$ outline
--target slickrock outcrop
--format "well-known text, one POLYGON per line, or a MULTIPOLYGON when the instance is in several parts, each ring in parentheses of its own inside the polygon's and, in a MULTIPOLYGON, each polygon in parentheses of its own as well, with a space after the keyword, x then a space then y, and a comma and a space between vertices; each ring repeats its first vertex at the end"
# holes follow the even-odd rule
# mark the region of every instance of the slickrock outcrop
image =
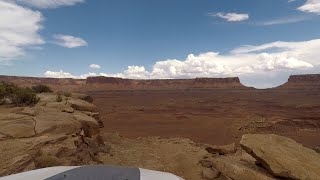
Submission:
POLYGON ((249 134, 243 136, 240 143, 242 147, 246 152, 250 154, 255 158, 271 173, 275 176, 280 177, 294 179, 308 180, 315 179, 320 179, 320 154, 319 154, 313 150, 306 148, 300 144, 291 139, 273 134, 269 135, 255 134, 249 134))
POLYGON ((229 156, 223 156, 215 158, 212 162, 213 162, 213 168, 221 172, 223 175, 232 179, 239 180, 271 180, 276 179, 271 175, 264 169, 258 166, 253 163, 242 161, 241 160, 239 155, 231 155, 229 156))
POLYGON ((96 110, 95 106, 83 100, 72 97, 68 97, 62 96, 62 101, 57 102, 57 94, 51 93, 38 94, 40 101, 33 107, 9 108, 5 107, 1 109, 0 118, 0 149, 2 158, 0 162, 0 175, 7 175, 37 168, 60 165, 60 163, 64 165, 74 165, 97 164, 101 163, 98 157, 98 153, 104 153, 109 154, 110 148, 104 141, 100 134, 98 119, 93 118, 99 114, 96 110))

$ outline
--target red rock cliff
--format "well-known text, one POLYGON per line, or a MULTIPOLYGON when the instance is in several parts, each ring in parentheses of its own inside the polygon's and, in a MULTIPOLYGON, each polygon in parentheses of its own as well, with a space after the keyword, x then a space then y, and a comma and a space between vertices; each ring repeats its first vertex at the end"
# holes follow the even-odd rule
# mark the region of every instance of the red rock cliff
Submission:
POLYGON ((293 75, 289 78, 287 83, 286 83, 279 87, 282 88, 320 88, 320 74, 309 74, 305 75, 293 75))
POLYGON ((207 78, 185 79, 170 79, 148 80, 138 80, 117 78, 107 77, 89 77, 85 80, 73 79, 68 78, 64 79, 48 78, 24 77, 6 76, 0 76, 0 81, 10 82, 16 84, 20 86, 28 87, 39 84, 43 84, 48 85, 56 91, 81 91, 118 90, 143 89, 147 90, 156 89, 202 89, 225 88, 227 89, 232 88, 239 89, 248 88, 241 84, 239 78, 207 78))
POLYGON ((97 88, 110 89, 176 89, 209 88, 247 88, 241 84, 239 78, 207 78, 185 79, 169 79, 147 80, 141 80, 123 79, 119 78, 101 77, 88 77, 87 80, 87 86, 92 86, 97 88))
POLYGON ((72 91, 77 89, 81 86, 85 84, 86 80, 73 79, 69 78, 64 78, 60 79, 56 78, 48 78, 32 77, 28 77, 8 76, 0 76, 0 82, 8 82, 13 83, 19 86, 25 87, 29 87, 40 84, 44 84, 49 86, 54 90, 58 91, 63 90, 68 90, 72 91))

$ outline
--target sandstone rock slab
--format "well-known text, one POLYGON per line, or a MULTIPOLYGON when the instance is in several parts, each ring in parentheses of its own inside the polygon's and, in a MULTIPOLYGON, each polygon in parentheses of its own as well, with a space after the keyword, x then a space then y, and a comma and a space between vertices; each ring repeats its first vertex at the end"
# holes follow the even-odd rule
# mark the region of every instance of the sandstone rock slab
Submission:
POLYGON ((291 139, 284 137, 272 134, 267 135, 259 134, 248 134, 243 136, 240 143, 243 149, 248 153, 258 160, 269 172, 278 177, 307 180, 308 179, 320 179, 320 155, 313 150, 306 148, 302 145, 291 139))
POLYGON ((61 112, 43 112, 33 118, 36 122, 36 126, 35 131, 36 129, 37 134, 48 133, 53 133, 58 134, 60 133, 65 134, 69 134, 77 132, 81 129, 81 124, 79 121, 75 120, 72 114, 61 112))
POLYGON ((97 107, 94 105, 86 101, 78 99, 72 99, 67 101, 70 106, 76 110, 83 111, 95 112, 97 111, 97 107))
POLYGON ((24 138, 31 137, 35 135, 34 126, 35 128, 35 123, 31 117, 27 117, 20 119, 16 119, 10 120, 0 121, 0 133, 3 135, 13 138, 24 138))
POLYGON ((212 161, 213 165, 214 168, 219 171, 226 177, 237 180, 271 180, 275 179, 272 175, 268 174, 268 172, 264 169, 260 167, 255 165, 254 163, 244 162, 240 160, 241 157, 237 155, 232 155, 228 156, 221 156, 216 158, 212 161))

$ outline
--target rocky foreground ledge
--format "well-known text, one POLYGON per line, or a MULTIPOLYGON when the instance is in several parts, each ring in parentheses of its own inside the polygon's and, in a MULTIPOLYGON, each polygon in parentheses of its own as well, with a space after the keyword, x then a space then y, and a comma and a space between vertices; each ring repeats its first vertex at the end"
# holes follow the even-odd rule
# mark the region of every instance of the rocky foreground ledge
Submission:
POLYGON ((99 115, 96 106, 82 99, 86 99, 86 95, 78 94, 73 94, 69 97, 63 96, 52 93, 38 94, 40 101, 33 107, 0 108, 0 154, 1 158, 0 165, 0 174, 2 176, 32 169, 58 165, 66 163, 70 165, 96 164, 101 163, 95 157, 98 152, 103 152, 108 153, 109 147, 105 145, 100 135, 99 128, 103 126, 99 119, 99 115))
POLYGON ((52 93, 38 94, 40 101, 33 107, 20 107, 16 108, 0 107, 0 176, 41 168, 55 166, 71 166, 95 164, 102 164, 126 166, 130 166, 162 171, 173 173, 186 179, 230 179, 241 180, 298 179, 307 180, 320 179, 320 154, 313 150, 306 148, 300 144, 288 138, 276 135, 250 134, 244 135, 238 145, 234 144, 223 146, 208 145, 195 143, 190 140, 181 138, 163 139, 156 137, 145 137, 134 139, 127 139, 115 133, 102 134, 99 129, 103 126, 96 108, 88 99, 86 95, 72 93, 70 97, 62 96, 58 101, 57 94, 52 93))

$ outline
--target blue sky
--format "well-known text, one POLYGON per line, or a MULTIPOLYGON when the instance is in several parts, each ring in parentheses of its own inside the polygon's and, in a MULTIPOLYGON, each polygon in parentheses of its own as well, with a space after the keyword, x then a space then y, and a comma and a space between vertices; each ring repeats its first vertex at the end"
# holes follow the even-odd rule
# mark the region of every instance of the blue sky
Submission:
POLYGON ((244 84, 261 88, 277 86, 285 81, 290 74, 311 73, 319 73, 319 64, 320 32, 320 0, 244 0, 238 1, 226 0, 109 0, 0 0, 0 74, 8 75, 82 78, 99 75, 141 79, 213 77, 220 77, 239 76, 244 84))

